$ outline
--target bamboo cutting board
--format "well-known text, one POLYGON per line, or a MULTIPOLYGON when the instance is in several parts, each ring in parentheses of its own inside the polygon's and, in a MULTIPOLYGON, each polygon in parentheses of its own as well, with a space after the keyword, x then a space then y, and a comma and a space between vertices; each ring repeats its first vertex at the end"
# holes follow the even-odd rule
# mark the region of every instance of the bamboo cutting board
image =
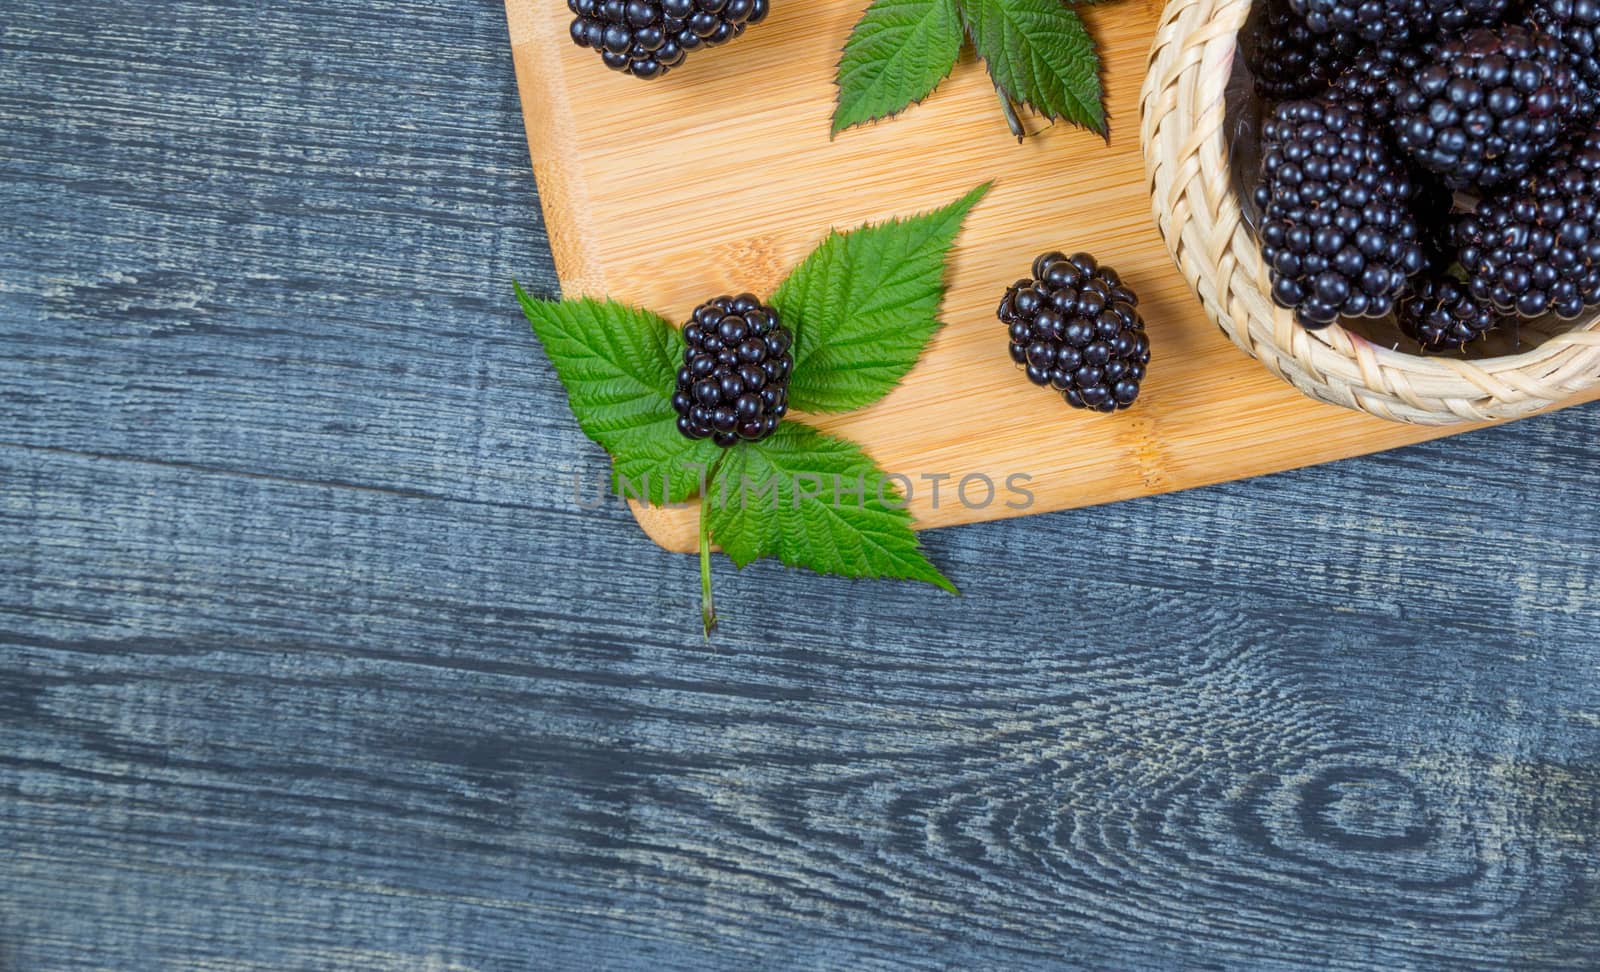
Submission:
MULTIPOLYGON (((1114 501, 1269 473, 1381 450, 1463 430, 1404 426, 1307 399, 1234 348, 1209 319, 1171 263, 1151 217, 1138 137, 1138 92, 1161 7, 1137 0, 1081 9, 1102 49, 1111 123, 1110 141, 1062 124, 1019 146, 1008 133, 983 66, 968 55, 930 100, 890 122, 829 136, 837 55, 869 0, 774 0, 769 19, 726 48, 701 53, 663 80, 645 84, 613 73, 568 40, 569 14, 562 0, 506 0, 532 159, 558 273, 566 295, 604 295, 643 305, 681 322, 703 298, 748 290, 766 296, 830 229, 922 211, 950 202, 987 179, 996 185, 970 216, 953 255, 942 329, 902 386, 869 410, 804 420, 859 442, 887 470, 910 478, 917 527, 930 528, 1114 501), (1034 255, 1049 249, 1088 250, 1116 268, 1140 295, 1154 354, 1141 397, 1132 410, 1110 416, 1071 410, 1057 396, 1028 384, 1011 364, 994 310, 1006 285, 1026 273, 1034 255), (1034 502, 1022 510, 1006 504, 1005 481, 1024 474, 1034 502), (974 473, 1002 486, 992 503, 976 478, 962 504, 952 486, 974 473), (931 482, 945 476, 936 504, 931 482)), ((643 527, 660 545, 688 552, 697 543, 693 511, 635 509, 643 527)))

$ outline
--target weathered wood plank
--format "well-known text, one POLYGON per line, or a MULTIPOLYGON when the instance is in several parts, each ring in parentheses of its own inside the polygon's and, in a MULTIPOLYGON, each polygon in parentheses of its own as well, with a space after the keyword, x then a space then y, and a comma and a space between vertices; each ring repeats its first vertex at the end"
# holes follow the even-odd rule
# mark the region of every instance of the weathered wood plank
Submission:
MULTIPOLYGON (((939 556, 978 561, 962 603, 898 586, 833 584, 764 569, 728 578, 729 640, 707 649, 693 641, 690 573, 679 559, 639 546, 620 510, 601 518, 214 474, 40 452, 8 453, 6 534, 19 532, 11 510, 51 509, 51 533, 4 573, 32 581, 5 606, 6 835, 34 927, 85 936, 99 965, 143 954, 255 956, 251 942, 296 942, 265 965, 322 966, 353 940, 482 967, 514 967, 519 948, 588 935, 660 942, 703 950, 686 965, 789 964, 788 940, 820 935, 839 966, 913 947, 934 966, 982 954, 1081 961, 1305 962, 1338 941, 1343 965, 1554 966, 1594 946, 1596 693, 1591 680, 1594 605, 1552 602, 1572 575, 1555 550, 1532 549, 1537 564, 1492 608, 1477 591, 1494 579, 1447 555, 1474 584, 1410 618, 1378 598, 1347 606, 1336 585, 1313 595, 1205 578, 1270 572, 1281 556, 1225 542, 1213 557, 1176 568, 1133 558, 1077 595, 1085 617, 1029 610, 1027 524, 933 535, 939 556), (617 538, 562 566, 570 585, 552 573, 552 553, 586 528, 617 538), (500 938, 465 945, 446 929, 501 922, 500 938), (243 913, 208 915, 203 901, 229 886, 243 913), (119 938, 92 931, 108 911, 132 926, 119 938), (844 643, 816 620, 853 615, 844 643), (1536 645, 1504 624, 1536 619, 1536 645), (792 577, 800 591, 761 592, 792 577)), ((1404 535, 1432 506, 1415 500, 1395 513, 1400 540, 1373 526, 1338 547, 1417 587, 1428 539, 1404 535)), ((1218 524, 1274 499, 1255 484, 1192 498, 1200 540, 1225 537, 1218 524)), ((1055 525, 1126 530, 1139 520, 1117 506, 1055 525)), ((1388 485, 1386 468, 1356 469, 1369 484, 1388 485)))
POLYGON ((565 472, 601 473, 502 290, 514 272, 550 288, 497 4, 188 2, 60 5, 14 0, 0 29, 0 208, 0 794, 0 969, 1177 968, 1584 968, 1600 950, 1600 605, 1593 407, 1365 460, 1154 500, 926 535, 933 556, 967 592, 960 600, 908 585, 844 582, 763 566, 717 574, 727 621, 711 645, 696 634, 693 566, 648 544, 623 508, 578 509, 565 472))
POLYGON ((77 5, 70 19, 46 2, 10 5, 5 19, 8 81, 0 95, 8 224, 17 228, 0 262, 3 307, 14 322, 0 343, 2 440, 198 463, 212 467, 520 501, 529 463, 504 480, 473 473, 483 455, 530 458, 522 437, 548 428, 561 416, 537 414, 519 390, 540 377, 507 297, 513 275, 542 292, 555 292, 522 141, 501 13, 487 4, 394 3, 374 11, 294 2, 264 18, 255 3, 196 3, 150 6, 100 2, 77 5), (375 448, 349 449, 352 436, 367 436, 375 448))

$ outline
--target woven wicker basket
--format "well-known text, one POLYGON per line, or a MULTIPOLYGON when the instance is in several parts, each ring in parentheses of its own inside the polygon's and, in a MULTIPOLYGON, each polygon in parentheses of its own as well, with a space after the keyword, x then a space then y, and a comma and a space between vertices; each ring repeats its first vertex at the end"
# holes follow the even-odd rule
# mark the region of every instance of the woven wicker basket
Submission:
POLYGON ((1240 348, 1311 397, 1399 421, 1438 425, 1459 422, 1523 417, 1600 383, 1600 337, 1595 316, 1579 322, 1528 322, 1519 329, 1519 352, 1480 357, 1420 356, 1392 349, 1382 336, 1365 336, 1338 325, 1312 333, 1295 324, 1290 313, 1272 304, 1268 272, 1241 207, 1229 156, 1226 98, 1240 31, 1250 10, 1251 0, 1171 0, 1164 10, 1141 95, 1142 141, 1156 219, 1177 266, 1199 295, 1208 313, 1240 348))

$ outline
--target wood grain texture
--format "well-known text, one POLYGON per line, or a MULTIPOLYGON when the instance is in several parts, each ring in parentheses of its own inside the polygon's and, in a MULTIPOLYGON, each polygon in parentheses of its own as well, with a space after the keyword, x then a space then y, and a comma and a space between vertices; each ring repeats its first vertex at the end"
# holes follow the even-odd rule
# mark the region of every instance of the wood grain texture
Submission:
POLYGON ((713 644, 698 636, 694 569, 643 540, 623 507, 579 508, 568 475, 598 481, 605 459, 581 437, 506 290, 511 275, 553 294, 498 4, 387 0, 367 4, 11 0, 0 27, 0 661, 0 970, 62 970, 1119 969, 1581 969, 1600 953, 1600 571, 1594 406, 1368 458, 1172 496, 926 534, 930 554, 967 592, 958 600, 910 584, 842 582, 765 565, 717 571, 725 622, 713 644))
MULTIPOLYGON (((1102 49, 1112 133, 1109 142, 1063 123, 1018 147, 1009 136, 986 73, 968 57, 930 99, 892 122, 828 136, 837 55, 868 0, 776 4, 770 18, 717 56, 697 58, 659 83, 644 84, 597 67, 596 55, 569 43, 565 5, 544 0, 506 0, 528 131, 551 234, 564 292, 609 295, 681 319, 714 293, 772 290, 829 230, 943 206, 985 180, 996 186, 970 216, 952 257, 943 329, 901 387, 869 410, 803 419, 860 442, 881 465, 913 482, 909 507, 922 529, 1128 499, 1329 461, 1463 430, 1408 427, 1312 402, 1240 353, 1219 331, 1175 267, 1155 228, 1140 149, 1138 96, 1161 5, 1153 1, 1112 4, 1083 11, 1102 49), (1024 274, 1034 255, 1054 248, 1090 250, 1118 269, 1140 295, 1154 356, 1138 407, 1113 419, 1072 410, 1019 378, 993 311, 1006 285, 1024 274), (979 479, 967 504, 935 492, 928 478, 981 476, 999 485, 1015 474, 1031 477, 1032 503, 985 502, 979 479), (758 64, 763 84, 751 84, 749 73, 758 64)), ((646 532, 669 549, 691 552, 698 542, 694 512, 637 508, 646 532)))

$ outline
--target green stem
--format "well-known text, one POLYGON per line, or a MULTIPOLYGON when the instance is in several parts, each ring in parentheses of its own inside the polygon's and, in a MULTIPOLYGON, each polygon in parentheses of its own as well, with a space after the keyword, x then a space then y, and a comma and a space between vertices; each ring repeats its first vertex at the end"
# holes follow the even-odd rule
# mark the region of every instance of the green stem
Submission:
POLYGON ((699 514, 699 551, 702 601, 702 616, 704 635, 708 640, 717 622, 714 604, 711 573, 709 520, 707 508, 709 491, 709 487, 702 493, 699 514))
POLYGON ((701 490, 698 528, 702 607, 702 618, 704 635, 708 639, 716 626, 717 620, 714 603, 711 571, 710 548, 709 503, 725 453, 708 470, 701 490))
POLYGON ((1020 144, 1025 140, 1026 132, 1017 113, 1015 104, 1009 94, 997 84, 995 89, 1009 128, 1020 144))

